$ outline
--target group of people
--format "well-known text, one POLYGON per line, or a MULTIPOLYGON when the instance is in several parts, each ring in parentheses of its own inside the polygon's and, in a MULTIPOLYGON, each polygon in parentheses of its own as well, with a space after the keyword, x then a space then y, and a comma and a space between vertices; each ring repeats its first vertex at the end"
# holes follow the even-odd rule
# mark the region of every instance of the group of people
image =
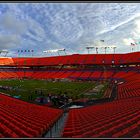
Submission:
POLYGON ((69 98, 65 93, 61 95, 53 95, 49 94, 48 97, 48 101, 53 103, 54 106, 60 106, 65 105, 70 102, 72 102, 72 100, 73 99, 69 98))
POLYGON ((14 87, 6 86, 1 86, 0 84, 0 89, 5 90, 10 90, 14 89, 14 87))
POLYGON ((67 93, 66 92, 63 94, 59 95, 51 94, 51 93, 47 95, 43 94, 43 92, 40 92, 40 96, 39 97, 36 101, 40 102, 41 103, 49 104, 50 102, 53 106, 57 107, 61 107, 59 106, 65 105, 72 102, 72 98, 71 98, 66 95, 67 93))

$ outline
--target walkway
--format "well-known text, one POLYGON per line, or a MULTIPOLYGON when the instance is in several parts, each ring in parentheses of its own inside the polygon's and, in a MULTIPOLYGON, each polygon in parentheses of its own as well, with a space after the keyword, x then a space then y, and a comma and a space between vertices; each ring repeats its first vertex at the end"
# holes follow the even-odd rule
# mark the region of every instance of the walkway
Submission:
POLYGON ((44 137, 47 138, 61 138, 61 134, 64 128, 65 123, 68 115, 68 113, 63 113, 62 117, 57 121, 54 125, 47 133, 44 137))

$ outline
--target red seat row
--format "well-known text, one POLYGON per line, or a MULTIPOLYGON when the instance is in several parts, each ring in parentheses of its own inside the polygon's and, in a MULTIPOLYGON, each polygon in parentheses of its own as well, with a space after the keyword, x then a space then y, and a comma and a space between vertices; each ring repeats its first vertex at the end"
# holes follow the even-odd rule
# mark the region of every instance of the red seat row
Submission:
POLYGON ((68 118, 62 134, 62 137, 85 138, 93 138, 102 137, 107 138, 105 137, 113 138, 118 137, 116 138, 123 137, 140 137, 139 129, 140 121, 140 97, 137 97, 137 98, 118 100, 113 101, 113 102, 101 104, 101 105, 92 106, 78 109, 74 109, 70 110, 68 118))
POLYGON ((0 130, 1 134, 0 137, 12 138, 19 137, 17 138, 32 137, 30 138, 37 137, 42 137, 43 134, 47 132, 54 123, 60 118, 63 113, 63 110, 50 108, 25 102, 8 96, 1 94, 0 95, 0 122, 1 122, 0 126, 0 130))
POLYGON ((138 52, 132 52, 134 53, 120 54, 77 54, 62 56, 45 57, 39 58, 13 58, 9 57, 1 58, 0 61, 0 65, 11 66, 44 66, 61 65, 67 65, 84 64, 88 65, 93 64, 98 65, 102 65, 107 64, 105 65, 117 64, 115 65, 122 64, 128 64, 139 63, 140 61, 140 53, 138 52))

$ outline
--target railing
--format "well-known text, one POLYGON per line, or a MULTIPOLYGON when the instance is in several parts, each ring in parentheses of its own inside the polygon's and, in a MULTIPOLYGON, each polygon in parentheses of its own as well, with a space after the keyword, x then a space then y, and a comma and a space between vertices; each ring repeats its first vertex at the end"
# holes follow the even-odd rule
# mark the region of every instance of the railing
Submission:
POLYGON ((110 98, 104 98, 92 100, 89 100, 85 102, 79 102, 81 101, 76 102, 72 102, 67 104, 60 107, 62 109, 64 109, 64 112, 68 112, 69 111, 69 107, 73 105, 81 106, 86 107, 92 105, 103 103, 110 102, 116 99, 117 95, 117 84, 114 84, 112 90, 110 98))

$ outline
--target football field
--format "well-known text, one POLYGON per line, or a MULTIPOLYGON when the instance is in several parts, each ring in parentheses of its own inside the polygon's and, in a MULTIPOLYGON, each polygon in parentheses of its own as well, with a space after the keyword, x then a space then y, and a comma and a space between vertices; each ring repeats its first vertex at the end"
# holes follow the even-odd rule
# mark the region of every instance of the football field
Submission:
MULTIPOLYGON (((28 101, 30 100, 30 96, 32 96, 33 101, 34 100, 41 95, 41 93, 45 95, 46 97, 48 94, 57 95, 61 95, 65 94, 69 97, 73 97, 71 98, 76 99, 82 98, 89 97, 101 98, 103 94, 100 89, 100 91, 94 95, 90 96, 85 94, 86 93, 90 90, 94 88, 98 84, 95 82, 57 82, 50 82, 43 80, 1 80, 0 83, 0 92, 1 92, 12 95, 13 96, 20 96, 20 98, 26 101, 28 101)), ((105 89, 105 86, 102 88, 105 89)), ((107 83, 103 84, 106 85, 106 84, 107 83)))

